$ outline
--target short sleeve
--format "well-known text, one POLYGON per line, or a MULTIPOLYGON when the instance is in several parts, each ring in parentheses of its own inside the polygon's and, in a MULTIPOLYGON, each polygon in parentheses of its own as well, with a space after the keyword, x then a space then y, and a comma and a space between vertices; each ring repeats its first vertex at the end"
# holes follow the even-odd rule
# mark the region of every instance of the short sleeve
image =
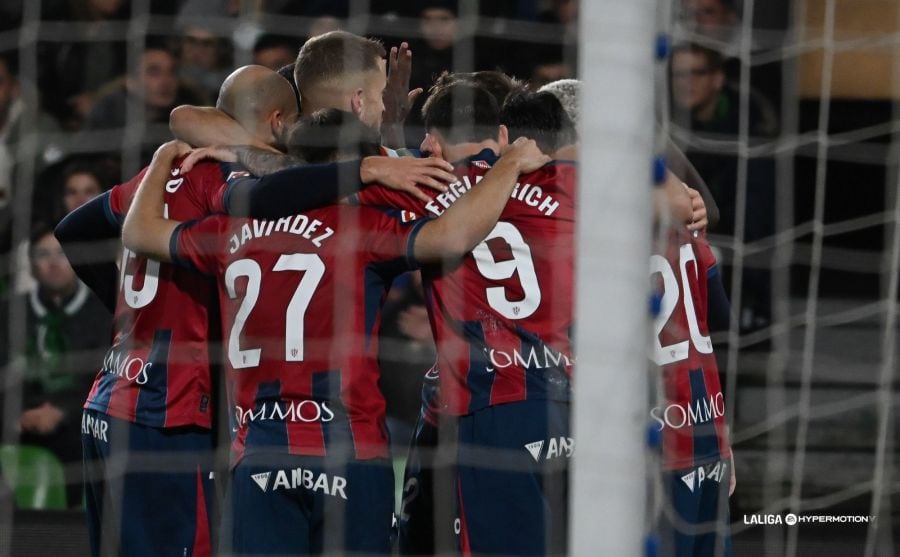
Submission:
POLYGON ((119 223, 123 222, 129 208, 135 196, 142 179, 148 170, 147 166, 136 175, 124 183, 115 186, 111 189, 109 199, 109 209, 119 223))
MULTIPOLYGON (((173 174, 167 187, 167 193, 173 195, 184 196, 184 201, 177 204, 191 215, 208 215, 220 213, 224 213, 224 199, 226 168, 228 164, 210 161, 201 161, 189 172, 185 173, 173 174)), ((173 169, 180 167, 184 159, 180 158, 173 163, 173 169)))
POLYGON ((397 211, 388 211, 362 208, 361 217, 366 233, 366 250, 379 261, 401 260, 408 269, 419 268, 414 256, 414 248, 417 235, 430 219, 420 219, 410 222, 402 222, 397 211))
POLYGON ((170 254, 173 261, 178 265, 210 275, 217 274, 224 251, 231 219, 225 215, 212 215, 199 220, 183 222, 173 231, 170 241, 170 254))

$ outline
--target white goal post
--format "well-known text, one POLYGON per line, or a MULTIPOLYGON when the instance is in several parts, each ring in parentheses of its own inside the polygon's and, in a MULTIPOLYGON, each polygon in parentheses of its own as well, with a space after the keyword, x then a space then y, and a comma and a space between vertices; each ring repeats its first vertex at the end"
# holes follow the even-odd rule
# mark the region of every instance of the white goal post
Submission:
POLYGON ((651 174, 654 140, 654 47, 657 18, 656 0, 595 0, 580 2, 580 29, 579 74, 583 80, 581 126, 582 169, 579 181, 577 284, 576 308, 578 368, 573 416, 576 450, 570 486, 570 550, 574 556, 614 555, 635 556, 643 554, 647 503, 647 453, 645 444, 648 404, 648 364, 646 355, 648 314, 648 265, 651 241, 651 174))

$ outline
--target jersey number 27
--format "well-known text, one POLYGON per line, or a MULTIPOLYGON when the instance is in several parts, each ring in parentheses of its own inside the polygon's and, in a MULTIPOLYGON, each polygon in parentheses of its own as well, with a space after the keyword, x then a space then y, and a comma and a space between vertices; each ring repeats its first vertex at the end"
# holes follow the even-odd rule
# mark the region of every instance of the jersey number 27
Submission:
MULTIPOLYGON (((285 326, 285 361, 300 362, 304 360, 304 324, 305 314, 315 291, 325 272, 325 265, 318 255, 305 253, 281 254, 272 270, 278 272, 305 272, 302 277, 286 309, 285 326)), ((261 348, 241 349, 240 344, 241 332, 259 297, 262 279, 262 271, 259 264, 251 259, 241 259, 230 264, 225 273, 225 282, 227 293, 232 300, 237 298, 236 285, 238 278, 244 277, 248 279, 244 297, 235 317, 228 341, 228 358, 234 370, 259 366, 261 352, 261 348)))

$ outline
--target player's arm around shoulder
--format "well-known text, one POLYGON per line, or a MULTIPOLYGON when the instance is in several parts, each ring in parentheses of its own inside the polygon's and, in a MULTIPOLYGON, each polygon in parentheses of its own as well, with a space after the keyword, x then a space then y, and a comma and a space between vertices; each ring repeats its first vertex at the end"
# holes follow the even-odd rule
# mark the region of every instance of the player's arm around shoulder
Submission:
POLYGON ((196 146, 203 147, 223 144, 236 145, 250 145, 266 150, 272 150, 269 146, 259 141, 255 136, 244 129, 239 123, 218 108, 187 105, 181 105, 171 110, 169 124, 170 130, 175 137, 196 146))
POLYGON ((550 157, 542 153, 533 140, 522 137, 510 146, 483 179, 480 184, 458 200, 440 217, 425 224, 415 239, 414 255, 419 264, 463 257, 488 235, 496 224, 514 188, 520 174, 532 172, 550 161, 550 157))
POLYGON ((147 172, 142 179, 136 195, 126 217, 122 231, 122 239, 124 246, 139 255, 165 262, 171 261, 169 246, 171 236, 180 223, 164 218, 164 198, 165 186, 170 176, 171 168, 175 159, 190 152, 190 146, 180 141, 176 140, 162 145, 155 153, 147 172))

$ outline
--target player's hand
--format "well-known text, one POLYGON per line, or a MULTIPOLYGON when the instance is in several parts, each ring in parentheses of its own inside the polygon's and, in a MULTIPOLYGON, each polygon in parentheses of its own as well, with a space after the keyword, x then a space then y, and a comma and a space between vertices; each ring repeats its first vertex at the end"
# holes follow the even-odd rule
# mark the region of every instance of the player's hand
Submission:
POLYGON ((448 161, 434 157, 423 158, 403 157, 391 157, 371 156, 363 159, 360 169, 360 178, 363 183, 380 183, 392 189, 405 192, 424 202, 428 202, 431 198, 417 186, 425 186, 442 192, 448 189, 446 184, 451 183, 457 180, 456 176, 452 173, 453 167, 448 161))
POLYGON ((520 174, 532 172, 550 162, 551 158, 543 153, 537 146, 536 141, 523 137, 519 137, 516 141, 504 148, 500 160, 510 164, 515 164, 520 174))
POLYGON ((689 195, 691 199, 692 211, 692 218, 687 227, 689 231, 696 231, 704 229, 708 226, 707 210, 701 194, 696 190, 686 186, 689 195))
POLYGON ((59 425, 62 422, 63 414, 61 410, 48 402, 46 402, 40 406, 23 412, 19 422, 20 430, 45 435, 53 432, 59 425))
POLYGON ((731 463, 731 470, 729 486, 729 498, 734 494, 736 487, 736 473, 734 463, 734 459, 732 456, 731 463))
POLYGON ((172 140, 160 146, 154 154, 154 159, 158 160, 164 158, 171 160, 187 154, 191 151, 192 147, 188 144, 180 140, 172 140))
POLYGON ((418 96, 424 91, 420 88, 409 90, 412 60, 412 53, 407 42, 402 42, 399 47, 392 47, 388 56, 388 78, 386 87, 383 94, 384 110, 383 125, 398 124, 404 122, 418 96))
POLYGON ((189 172, 200 160, 209 159, 223 162, 234 163, 239 161, 236 153, 226 146, 212 146, 210 147, 205 147, 192 150, 182 162, 181 167, 182 173, 189 172))

